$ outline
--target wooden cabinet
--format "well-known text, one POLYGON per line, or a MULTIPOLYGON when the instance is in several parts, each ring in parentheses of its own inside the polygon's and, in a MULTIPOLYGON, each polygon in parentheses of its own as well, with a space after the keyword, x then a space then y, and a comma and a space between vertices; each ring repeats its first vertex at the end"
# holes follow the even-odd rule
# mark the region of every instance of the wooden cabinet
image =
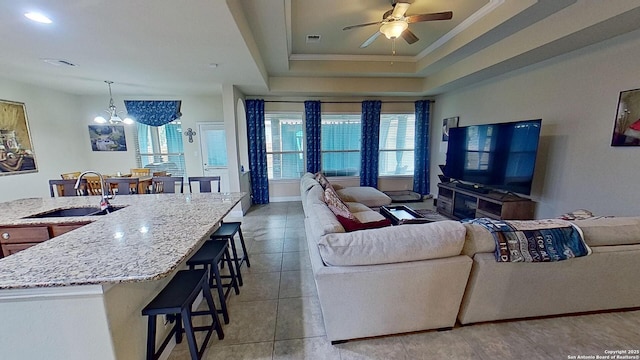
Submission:
POLYGON ((486 217, 496 219, 526 220, 533 219, 535 207, 535 202, 529 199, 506 193, 492 192, 484 194, 465 189, 457 188, 455 183, 440 183, 438 186, 437 211, 442 214, 451 218, 457 219, 486 217))
POLYGON ((10 226, 0 227, 0 244, 2 251, 2 256, 8 256, 15 253, 62 234, 88 224, 86 221, 85 223, 40 225, 28 226, 10 226))

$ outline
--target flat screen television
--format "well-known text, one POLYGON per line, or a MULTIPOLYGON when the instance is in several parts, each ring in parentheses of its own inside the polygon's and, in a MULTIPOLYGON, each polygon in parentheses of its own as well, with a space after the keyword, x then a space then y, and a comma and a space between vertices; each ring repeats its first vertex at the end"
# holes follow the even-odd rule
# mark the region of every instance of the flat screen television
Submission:
POLYGON ((541 125, 541 119, 524 121, 468 126, 449 129, 448 148, 446 158, 446 163, 443 170, 444 176, 459 181, 463 184, 472 185, 471 189, 493 189, 522 194, 530 195, 538 147, 541 125))

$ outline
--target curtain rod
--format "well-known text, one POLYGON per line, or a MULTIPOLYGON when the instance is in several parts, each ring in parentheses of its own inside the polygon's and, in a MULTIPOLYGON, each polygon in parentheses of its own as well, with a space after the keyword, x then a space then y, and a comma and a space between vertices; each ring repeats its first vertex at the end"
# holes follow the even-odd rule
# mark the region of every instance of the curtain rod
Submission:
MULTIPOLYGON (((320 100, 321 103, 334 104, 360 104, 363 102, 361 101, 322 101, 320 100)), ((276 100, 264 100, 265 103, 303 103, 306 101, 298 101, 276 100)), ((380 101, 383 103, 414 103, 419 100, 412 100, 414 101, 409 100, 403 101, 399 100, 397 101, 380 101)), ((424 99, 428 101, 432 103, 436 103, 435 102, 434 100, 424 99)), ((258 100, 256 99, 246 99, 249 100, 258 100)))

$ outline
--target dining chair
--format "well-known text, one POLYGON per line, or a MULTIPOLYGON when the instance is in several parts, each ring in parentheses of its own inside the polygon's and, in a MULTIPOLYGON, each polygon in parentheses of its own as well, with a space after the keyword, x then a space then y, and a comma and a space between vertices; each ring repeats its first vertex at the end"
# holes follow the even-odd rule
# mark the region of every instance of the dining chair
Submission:
POLYGON ((130 170, 131 176, 135 177, 138 176, 150 176, 151 174, 151 173, 150 169, 146 168, 131 168, 130 170))
MULTIPOLYGON (((102 192, 102 185, 98 176, 84 176, 83 178, 86 182, 85 193, 88 195, 94 195, 98 196, 102 195, 101 190, 102 192)), ((105 188, 106 190, 106 185, 105 188)))
POLYGON ((77 180, 73 179, 53 179, 49 181, 50 193, 51 197, 56 197, 56 192, 58 197, 67 196, 75 196, 84 195, 83 190, 86 186, 86 183, 83 178, 81 183, 82 187, 78 189, 75 189, 75 184, 77 180))
POLYGON ((189 187, 190 192, 192 192, 192 183, 197 182, 199 183, 199 192, 203 193, 206 192, 212 192, 212 182, 217 182, 217 192, 220 192, 221 186, 221 180, 220 176, 204 176, 202 177, 188 177, 189 187))
POLYGON ((165 171, 154 171, 156 172, 152 172, 152 176, 155 177, 163 177, 172 176, 165 171))
POLYGON ((75 172, 65 173, 61 174, 61 178, 64 179, 76 179, 80 176, 81 172, 77 171, 79 172, 75 172))
POLYGON ((107 178, 106 181, 107 187, 111 192, 113 194, 124 195, 137 194, 139 185, 139 178, 107 178))
POLYGON ((179 183, 179 192, 183 194, 183 177, 157 176, 152 178, 152 193, 156 194, 159 193, 176 193, 176 187, 179 183))

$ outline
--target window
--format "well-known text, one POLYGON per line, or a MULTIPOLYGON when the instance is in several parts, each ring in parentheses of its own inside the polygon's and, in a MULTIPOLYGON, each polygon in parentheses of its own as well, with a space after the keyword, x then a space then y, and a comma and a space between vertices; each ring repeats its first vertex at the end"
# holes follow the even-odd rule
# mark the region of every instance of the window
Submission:
POLYGON ((415 114, 381 114, 380 124, 379 145, 379 176, 406 175, 414 175, 414 170, 415 127, 415 114))
POLYGON ((137 161, 138 167, 150 168, 152 172, 155 171, 166 171, 173 176, 185 176, 184 152, 183 148, 181 124, 179 120, 157 127, 136 123, 137 129, 136 143, 137 161))
POLYGON ((360 172, 361 121, 361 115, 337 114, 322 114, 321 127, 321 155, 322 172, 328 176, 359 176, 360 172))
POLYGON ((265 129, 267 160, 268 178, 273 180, 284 179, 298 179, 305 173, 304 152, 304 137, 302 117, 302 113, 265 113, 265 129))

